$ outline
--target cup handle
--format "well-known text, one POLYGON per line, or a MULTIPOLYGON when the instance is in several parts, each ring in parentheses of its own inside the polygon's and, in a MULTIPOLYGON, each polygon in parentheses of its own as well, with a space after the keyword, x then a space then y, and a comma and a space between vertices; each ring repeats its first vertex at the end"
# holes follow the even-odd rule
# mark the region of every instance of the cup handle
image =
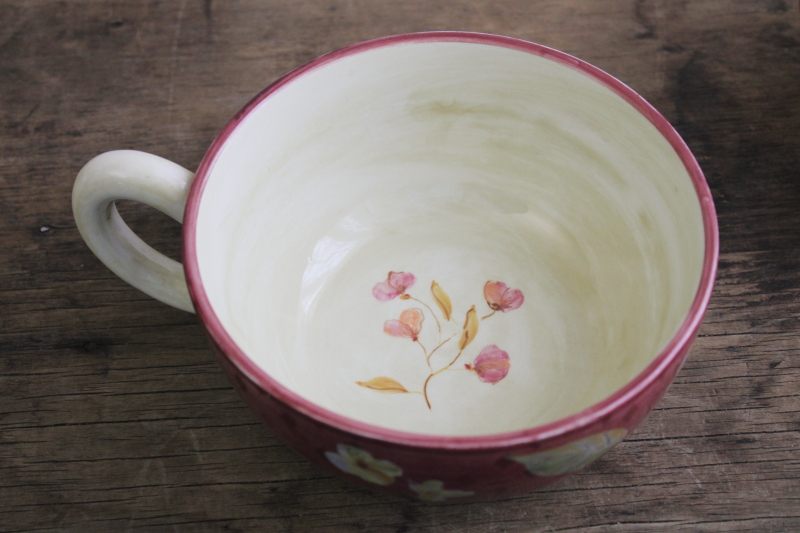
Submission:
POLYGON ((106 152, 94 158, 85 165, 77 176, 72 195, 73 214, 81 235, 91 250, 108 268, 125 281, 149 295, 171 306, 190 312, 195 312, 189 294, 182 265, 158 252, 141 240, 124 222, 118 212, 114 202, 121 199, 137 201, 155 208, 182 223, 186 201, 194 174, 173 162, 151 154, 130 150, 106 152))

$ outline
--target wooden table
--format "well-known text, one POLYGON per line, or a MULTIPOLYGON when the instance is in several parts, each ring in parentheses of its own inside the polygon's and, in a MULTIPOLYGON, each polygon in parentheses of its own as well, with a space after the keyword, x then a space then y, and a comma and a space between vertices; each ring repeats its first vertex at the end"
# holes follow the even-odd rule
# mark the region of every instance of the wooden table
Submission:
MULTIPOLYGON (((269 531, 490 532, 800 531, 800 134, 800 16, 797 3, 779 0, 379 0, 135 0, 4 0, 0 6, 0 458, 0 531, 165 532, 269 531), (283 73, 323 53, 362 40, 395 33, 451 29, 498 33, 534 41, 571 53, 617 76, 655 105, 678 129, 703 166, 717 203, 722 249, 718 281, 707 317, 689 359, 665 399, 629 439, 593 466, 547 489, 522 497, 486 503, 434 505, 399 500, 358 489, 317 469, 287 447, 256 421, 219 370, 195 317, 156 302, 116 278, 87 250, 73 223, 69 196, 76 172, 94 155, 111 149, 133 148, 155 153, 195 169, 216 133, 251 96, 283 73)), ((122 214, 144 239, 175 258, 180 254, 180 226, 148 207, 126 204, 122 214)))

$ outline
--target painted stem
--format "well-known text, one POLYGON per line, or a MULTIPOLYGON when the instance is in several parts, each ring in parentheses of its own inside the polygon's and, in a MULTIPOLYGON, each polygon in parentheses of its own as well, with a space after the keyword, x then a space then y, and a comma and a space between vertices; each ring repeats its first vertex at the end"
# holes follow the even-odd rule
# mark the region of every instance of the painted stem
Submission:
MULTIPOLYGON (((456 334, 453 334, 453 335, 444 341, 440 343, 437 347, 433 349, 427 357, 429 368, 430 366, 430 357, 440 348, 450 340, 455 337, 456 334)), ((432 372, 432 367, 431 370, 432 372)))
MULTIPOLYGON (((428 365, 430 370, 432 371, 432 368, 430 364, 430 356, 434 353, 432 352, 431 351, 430 355, 422 343, 421 343, 418 338, 415 342, 420 345, 420 346, 423 350, 424 354, 425 354, 426 362, 428 365)), ((441 344, 435 348, 434 351, 439 348, 441 344)))
POLYGON ((493 312, 481 318, 481 320, 484 320, 492 316, 497 312, 495 311, 491 311, 493 312))
POLYGON ((460 350, 462 351, 459 351, 455 358, 446 366, 441 369, 433 374, 434 375, 435 375, 441 372, 450 368, 460 357, 464 350, 460 350))
POLYGON ((432 409, 427 393, 427 387, 428 383, 430 380, 435 374, 431 373, 426 380, 423 387, 423 395, 429 410, 433 410, 432 409))
POLYGON ((429 382, 431 378, 444 371, 449 369, 459 358, 463 351, 459 351, 455 358, 446 366, 437 371, 430 374, 426 380, 423 387, 423 395, 425 399, 428 406, 429 410, 432 410, 430 402, 427 395, 427 387, 429 382))
POLYGON ((426 356, 426 358, 429 357, 426 349, 423 344, 418 340, 420 339, 416 339, 415 342, 420 345, 420 346, 423 350, 426 356))

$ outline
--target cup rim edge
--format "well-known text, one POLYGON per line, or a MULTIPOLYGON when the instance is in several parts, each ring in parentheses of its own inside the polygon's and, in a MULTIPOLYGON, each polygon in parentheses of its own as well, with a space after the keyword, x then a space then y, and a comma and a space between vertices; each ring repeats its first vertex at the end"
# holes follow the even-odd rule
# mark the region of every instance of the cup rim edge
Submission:
POLYGON ((696 159, 675 129, 655 108, 624 83, 597 67, 563 52, 531 42, 515 38, 476 32, 439 31, 400 34, 361 42, 327 53, 283 75, 256 95, 231 118, 212 142, 197 171, 188 196, 183 225, 183 263, 190 295, 204 327, 228 360, 254 383, 282 403, 319 422, 343 432, 375 440, 401 445, 424 448, 469 450, 505 448, 542 441, 568 434, 580 432, 641 395, 678 359, 685 357, 706 312, 715 282, 719 252, 718 222, 710 189, 696 159), (682 322, 667 344, 641 372, 612 394, 576 413, 543 425, 507 432, 482 435, 454 436, 418 433, 391 429, 356 420, 316 404, 284 386, 254 363, 229 335, 214 311, 203 286, 196 250, 196 225, 204 187, 222 147, 241 122, 264 100, 296 78, 338 59, 376 48, 411 42, 460 42, 500 46, 530 53, 575 69, 603 84, 621 97, 649 120, 671 145, 684 165, 693 183, 701 211, 705 246, 700 281, 691 305, 682 322))

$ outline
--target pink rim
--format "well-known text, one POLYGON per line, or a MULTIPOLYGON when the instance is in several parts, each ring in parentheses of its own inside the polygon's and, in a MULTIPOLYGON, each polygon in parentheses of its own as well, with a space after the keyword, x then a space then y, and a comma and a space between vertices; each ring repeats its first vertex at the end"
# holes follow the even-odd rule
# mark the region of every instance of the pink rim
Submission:
POLYGON ((324 55, 290 72, 266 88, 243 107, 227 124, 212 143, 197 172, 188 198, 184 220, 184 265, 189 291, 197 311, 212 338, 237 368, 264 390, 280 401, 318 421, 340 430, 365 437, 402 445, 427 448, 471 450, 501 448, 539 441, 580 429, 611 413, 622 405, 632 401, 670 366, 693 337, 699 327, 711 296, 716 273, 719 245, 717 221, 712 196, 699 165, 679 135, 663 116, 633 90, 612 76, 581 60, 553 49, 522 40, 487 34, 460 32, 431 32, 392 36, 359 43, 324 55), (196 252, 196 224, 203 190, 220 151, 228 138, 246 116, 264 100, 296 78, 337 59, 379 47, 420 42, 461 42, 505 47, 533 54, 573 68, 598 81, 618 94, 646 117, 670 143, 684 164, 692 180, 700 203, 704 227, 705 246, 704 261, 700 283, 689 313, 671 340, 650 365, 625 386, 604 400, 568 417, 545 425, 507 433, 464 437, 445 437, 392 430, 357 421, 330 411, 307 400, 283 386, 254 364, 228 334, 215 314, 202 284, 196 252))

